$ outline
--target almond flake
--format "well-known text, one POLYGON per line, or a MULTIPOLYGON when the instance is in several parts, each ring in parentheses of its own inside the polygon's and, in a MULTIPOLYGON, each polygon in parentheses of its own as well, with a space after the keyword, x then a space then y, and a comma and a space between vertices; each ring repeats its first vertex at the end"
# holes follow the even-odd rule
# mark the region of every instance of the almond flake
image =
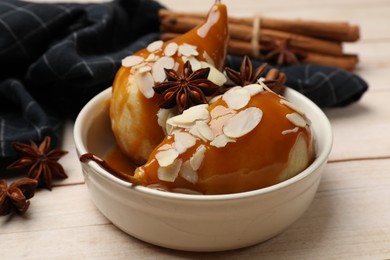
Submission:
POLYGON ((197 128, 198 133, 205 139, 209 141, 212 141, 214 138, 214 134, 210 127, 209 128, 208 124, 203 121, 197 121, 194 127, 197 128))
POLYGON ((306 114, 305 113, 303 110, 296 105, 284 99, 280 99, 280 103, 285 105, 291 109, 302 115, 306 114))
POLYGON ((292 129, 288 129, 281 132, 282 135, 285 135, 290 133, 294 133, 298 131, 299 129, 299 127, 295 127, 292 129))
POLYGON ((237 113, 235 110, 221 106, 216 106, 210 113, 212 119, 211 119, 209 124, 215 136, 217 136, 223 133, 223 127, 227 121, 237 113))
POLYGON ((194 154, 192 156, 189 161, 190 161, 191 168, 195 171, 197 171, 200 167, 203 161, 205 155, 206 149, 205 145, 200 145, 196 150, 194 154))
POLYGON ((209 144, 218 148, 225 147, 227 143, 232 142, 236 142, 236 140, 232 138, 227 137, 225 134, 220 134, 222 135, 219 135, 209 144))
POLYGON ((168 69, 172 69, 174 65, 174 59, 171 57, 160 57, 153 65, 153 69, 152 73, 153 77, 156 82, 162 82, 165 80, 166 76, 164 69, 164 68, 168 69))
POLYGON ((249 103, 251 96, 248 90, 245 89, 241 87, 234 87, 224 93, 222 98, 227 104, 229 108, 236 109, 236 110, 240 109, 244 107, 249 103))
POLYGON ((215 65, 214 60, 210 57, 206 51, 204 51, 203 54, 203 56, 207 63, 215 67, 215 65))
POLYGON ((258 108, 254 107, 250 107, 241 111, 228 120, 224 126, 223 131, 226 136, 232 138, 237 138, 243 136, 251 131, 258 125, 261 120, 263 112, 258 108))
POLYGON ((135 65, 137 65, 144 61, 144 58, 140 56, 132 55, 133 56, 128 56, 123 59, 122 58, 121 64, 122 62, 122 66, 127 67, 131 67, 135 65))
POLYGON ((201 64, 200 61, 193 56, 182 56, 182 59, 184 63, 188 61, 190 62, 192 70, 195 71, 200 69, 201 68, 201 64))
POLYGON ((144 66, 143 66, 138 69, 138 73, 145 73, 151 71, 151 67, 150 67, 146 65, 144 66))
POLYGON ((139 73, 135 74, 137 84, 140 91, 147 99, 152 98, 154 95, 154 91, 153 87, 154 85, 154 81, 151 73, 150 72, 147 72, 143 73, 139 73))
POLYGON ((196 138, 190 134, 185 132, 176 132, 174 135, 175 140, 174 144, 175 148, 179 154, 181 154, 187 151, 187 149, 195 145, 196 143, 196 138))
POLYGON ((179 153, 173 148, 168 148, 170 149, 159 151, 157 152, 155 156, 160 166, 165 167, 171 165, 179 155, 179 153))
POLYGON ((172 42, 168 44, 167 44, 164 50, 164 52, 165 56, 169 56, 167 57, 173 56, 176 52, 178 48, 178 47, 177 43, 173 42, 172 42))
POLYGON ((222 98, 222 95, 218 95, 216 96, 215 96, 209 100, 209 104, 215 103, 217 101, 221 98, 222 98))
POLYGON ((144 60, 147 62, 155 61, 156 55, 154 53, 150 53, 146 59, 144 60))
POLYGON ((180 173, 180 176, 189 182, 193 184, 197 183, 198 179, 198 174, 196 170, 193 170, 190 164, 190 161, 188 160, 183 163, 179 175, 180 173))
POLYGON ((304 118, 300 115, 297 113, 290 113, 292 114, 287 114, 286 117, 290 122, 299 127, 304 127, 306 126, 306 122, 304 118))
POLYGON ((159 167, 157 174, 158 178, 163 181, 172 182, 174 182, 176 179, 179 173, 182 163, 182 159, 176 159, 171 165, 164 167, 159 167))
POLYGON ((182 43, 178 48, 178 53, 184 56, 195 56, 199 55, 198 51, 195 49, 197 48, 196 46, 185 43, 182 43))
POLYGON ((183 111, 183 113, 174 117, 172 117, 167 120, 167 124, 174 126, 188 127, 192 125, 195 121, 200 120, 208 120, 209 118, 209 113, 207 109, 208 108, 208 104, 203 104, 195 106, 194 106, 187 109, 183 111))
POLYGON ((159 146, 157 150, 160 151, 165 151, 169 149, 173 149, 172 145, 170 144, 164 144, 160 146, 160 148, 159 146))
POLYGON ((219 106, 215 106, 210 112, 210 115, 212 119, 216 119, 223 116, 230 114, 235 114, 236 112, 236 111, 230 108, 221 105, 217 105, 219 106))
POLYGON ((166 109, 160 108, 158 112, 157 113, 157 121, 160 127, 161 126, 162 128, 166 135, 168 132, 166 121, 171 117, 173 116, 173 114, 172 109, 166 109))
POLYGON ((175 62, 173 69, 176 71, 178 71, 180 64, 177 62, 175 62))
POLYGON ((212 65, 211 65, 208 63, 201 61, 200 64, 201 64, 201 68, 210 68, 210 71, 207 79, 219 86, 221 86, 226 83, 227 80, 224 74, 218 70, 212 65))
POLYGON ((159 40, 157 41, 155 41, 151 43, 146 47, 147 51, 152 52, 154 52, 160 49, 161 49, 162 45, 163 45, 163 41, 159 40))
POLYGON ((253 96, 263 91, 263 86, 259 84, 249 84, 251 85, 247 85, 243 87, 244 89, 248 90, 248 91, 251 96, 253 96))

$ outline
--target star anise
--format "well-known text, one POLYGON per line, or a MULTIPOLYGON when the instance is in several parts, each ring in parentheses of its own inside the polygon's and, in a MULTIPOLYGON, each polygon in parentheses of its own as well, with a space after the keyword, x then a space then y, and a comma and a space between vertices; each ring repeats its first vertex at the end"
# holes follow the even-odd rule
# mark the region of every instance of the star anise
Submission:
POLYGON ((210 96, 216 92, 220 87, 207 79, 211 68, 203 68, 192 72, 191 62, 187 61, 183 66, 181 74, 172 69, 165 69, 166 81, 160 83, 158 82, 154 87, 155 92, 160 94, 158 103, 161 108, 171 108, 177 105, 178 110, 181 114, 186 109, 194 105, 207 103, 206 96, 210 96))
POLYGON ((253 66, 251 61, 249 57, 245 56, 243 60, 240 68, 240 72, 238 72, 228 67, 225 70, 226 73, 230 80, 234 82, 236 85, 240 86, 244 86, 252 84, 255 84, 257 81, 261 76, 266 68, 267 64, 265 63, 263 64, 254 71, 253 70, 253 66))
POLYGON ((18 143, 14 144, 14 148, 19 152, 22 157, 18 160, 8 166, 7 169, 12 169, 29 168, 28 173, 28 177, 36 180, 42 185, 51 190, 52 186, 52 177, 63 178, 68 178, 62 166, 58 161, 58 160, 68 152, 60 149, 56 149, 50 150, 51 140, 50 136, 46 136, 42 142, 39 146, 31 140, 30 145, 18 143))
MULTIPOLYGON (((243 60, 240 68, 240 72, 234 70, 228 67, 225 70, 227 75, 231 81, 235 84, 239 86, 244 86, 252 84, 256 84, 261 77, 261 76, 265 71, 267 64, 265 63, 263 64, 254 71, 253 69, 253 65, 249 57, 245 56, 243 60)), ((280 94, 284 91, 285 87, 286 78, 285 74, 276 69, 270 69, 262 82, 267 85, 270 89, 279 94, 280 94)))
POLYGON ((27 210, 30 204, 29 199, 33 197, 38 183, 37 180, 32 179, 28 178, 23 178, 13 183, 8 187, 5 180, 0 180, 0 216, 6 215, 10 213, 14 208, 19 214, 24 214, 27 210))
POLYGON ((263 60, 275 63, 279 66, 289 64, 296 64, 300 63, 300 61, 304 56, 304 54, 295 49, 291 48, 290 39, 285 39, 281 40, 274 40, 267 42, 262 43, 262 50, 264 54, 263 60))

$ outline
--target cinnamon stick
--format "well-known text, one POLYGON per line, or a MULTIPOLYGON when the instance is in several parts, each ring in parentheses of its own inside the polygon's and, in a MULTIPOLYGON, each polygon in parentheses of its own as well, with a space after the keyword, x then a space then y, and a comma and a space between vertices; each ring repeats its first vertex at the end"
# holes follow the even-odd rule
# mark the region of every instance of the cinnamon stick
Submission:
MULTIPOLYGON (((233 24, 229 24, 229 33, 231 39, 241 40, 251 42, 253 37, 256 37, 260 43, 260 41, 269 41, 273 39, 290 39, 290 46, 303 49, 310 51, 334 55, 342 55, 342 48, 341 43, 318 39, 293 33, 262 28, 255 36, 251 26, 243 24, 233 24)), ((202 20, 202 18, 195 17, 188 17, 180 16, 174 18, 166 16, 161 19, 161 32, 185 33, 198 25, 202 20)))
MULTIPOLYGON (((336 56, 327 54, 311 52, 302 50, 298 50, 306 55, 303 59, 301 63, 312 63, 341 68, 347 70, 351 71, 355 69, 358 62, 358 58, 357 55, 351 54, 344 54, 336 56)), ((245 41, 231 39, 228 44, 228 53, 242 56, 247 55, 251 57, 255 57, 259 56, 261 47, 260 45, 260 49, 254 50, 254 46, 250 43, 245 41)), ((163 33, 161 36, 161 40, 165 41, 170 40, 179 36, 181 34, 171 33, 163 33)))
MULTIPOLYGON (((273 18, 261 17, 261 28, 266 29, 276 30, 305 35, 311 37, 324 39, 343 42, 352 42, 357 41, 360 37, 360 31, 358 25, 351 25, 346 22, 334 22, 316 21, 296 19, 296 20, 279 19, 273 18)), ((169 17, 170 18, 177 18, 182 17, 204 19, 205 14, 194 14, 174 12, 162 8, 159 13, 161 19, 169 17)), ((253 26, 254 18, 236 18, 232 17, 228 19, 230 24, 238 24, 250 26, 253 26)))

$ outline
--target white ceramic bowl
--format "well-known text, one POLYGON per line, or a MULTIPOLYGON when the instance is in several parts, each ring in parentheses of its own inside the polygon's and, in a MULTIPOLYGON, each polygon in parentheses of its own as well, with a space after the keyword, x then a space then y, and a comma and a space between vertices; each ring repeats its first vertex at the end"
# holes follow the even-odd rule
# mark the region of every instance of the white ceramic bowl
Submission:
MULTIPOLYGON (((281 183, 262 189, 241 193, 222 195, 193 195, 164 192, 130 184, 115 177, 93 162, 82 164, 83 173, 92 199, 99 210, 115 225, 129 234, 144 241, 164 247, 181 250, 198 251, 215 251, 226 250, 244 247, 264 241, 276 235, 284 230, 300 217, 309 206, 317 190, 323 169, 326 164, 332 145, 332 131, 329 121, 322 111, 311 101, 299 93, 291 89, 287 89, 285 96, 305 110, 312 123, 317 145, 317 158, 309 167, 296 176, 281 183)), ((74 138, 78 155, 90 152, 102 157, 113 145, 115 141, 111 130, 108 112, 108 103, 111 96, 111 87, 92 99, 81 111, 76 121, 74 129, 74 138)))

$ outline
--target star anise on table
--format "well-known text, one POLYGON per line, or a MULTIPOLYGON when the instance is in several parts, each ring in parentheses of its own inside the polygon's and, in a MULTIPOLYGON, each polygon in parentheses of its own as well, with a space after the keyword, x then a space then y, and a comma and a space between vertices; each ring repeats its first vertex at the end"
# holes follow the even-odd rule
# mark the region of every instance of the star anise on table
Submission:
POLYGON ((65 172, 62 165, 57 161, 68 152, 60 149, 50 149, 51 141, 50 136, 46 136, 42 142, 38 145, 31 140, 30 145, 18 143, 14 144, 14 148, 18 151, 21 156, 21 158, 8 166, 7 165, 7 170, 14 169, 23 169, 28 168, 28 177, 37 180, 39 184, 45 187, 50 190, 52 189, 52 181, 53 177, 58 178, 66 178, 68 177, 65 172))
MULTIPOLYGON (((249 57, 245 56, 242 62, 239 72, 227 67, 225 71, 230 80, 235 84, 239 86, 244 86, 252 84, 256 84, 261 78, 262 75, 265 71, 267 64, 265 63, 260 66, 254 70, 253 65, 249 57)), ((286 78, 285 74, 274 68, 271 68, 268 72, 262 82, 268 86, 271 90, 279 94, 283 92, 285 88, 284 84, 285 84, 287 78, 286 78)))
POLYGON ((203 68, 193 71, 190 63, 188 60, 183 66, 181 74, 172 69, 165 69, 166 79, 164 82, 157 82, 155 86, 153 87, 156 93, 160 94, 158 103, 161 108, 171 108, 177 105, 179 113, 181 113, 186 109, 194 105, 203 104, 207 103, 206 96, 210 96, 216 92, 219 87, 208 79, 207 78, 210 72, 210 68, 203 68))
POLYGON ((29 199, 33 197, 38 183, 37 180, 28 178, 23 178, 13 183, 8 187, 5 180, 0 180, 0 216, 6 215, 10 213, 14 208, 19 214, 24 214, 27 210, 30 204, 29 199))
POLYGON ((261 48, 264 55, 263 60, 270 62, 275 63, 280 66, 290 64, 298 64, 303 59, 305 55, 301 52, 292 48, 289 39, 284 39, 282 40, 272 40, 267 42, 263 42, 261 48))

